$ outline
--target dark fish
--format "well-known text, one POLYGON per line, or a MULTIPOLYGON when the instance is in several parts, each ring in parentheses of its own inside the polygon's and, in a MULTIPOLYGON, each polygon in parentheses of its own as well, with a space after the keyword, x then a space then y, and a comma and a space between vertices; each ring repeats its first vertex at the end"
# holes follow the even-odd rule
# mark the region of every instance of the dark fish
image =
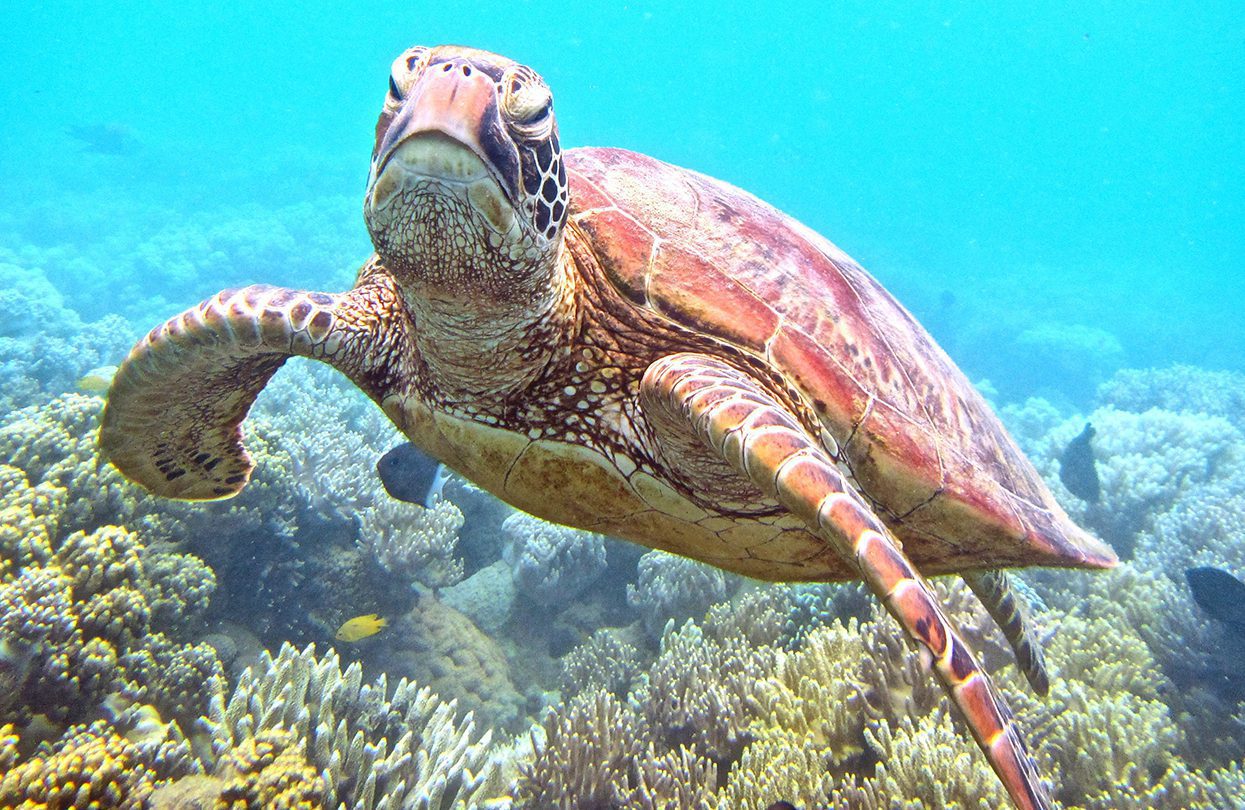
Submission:
POLYGON ((1090 503, 1097 503, 1101 495, 1100 484, 1095 465, 1091 441, 1096 432, 1091 424, 1087 423, 1083 431, 1069 443, 1061 455, 1059 476, 1062 483, 1072 494, 1090 503))
POLYGON ((69 126, 66 131, 73 138, 78 141, 83 151, 102 155, 125 156, 133 154, 138 150, 140 143, 133 130, 128 125, 117 123, 96 123, 84 125, 69 126))
POLYGON ((778 801, 770 805, 766 810, 798 810, 795 806, 789 802, 785 801, 778 801))
POLYGON ((404 442, 384 454, 377 463, 376 468, 382 483, 388 494, 395 499, 431 507, 435 499, 440 497, 446 476, 441 464, 410 442, 404 442))
POLYGON ((1245 583, 1230 573, 1211 567, 1188 568, 1185 573, 1195 602, 1199 607, 1212 617, 1228 625, 1241 633, 1245 633, 1245 583))

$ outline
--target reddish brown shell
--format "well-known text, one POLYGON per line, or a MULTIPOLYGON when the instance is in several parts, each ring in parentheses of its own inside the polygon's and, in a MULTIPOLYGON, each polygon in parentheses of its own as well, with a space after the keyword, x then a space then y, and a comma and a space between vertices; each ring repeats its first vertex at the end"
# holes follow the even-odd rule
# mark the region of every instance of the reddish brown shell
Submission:
POLYGON ((843 451, 859 486, 905 544, 917 544, 918 557, 953 563, 952 568, 988 567, 1001 564, 1108 565, 1115 559, 1110 549, 1072 524, 979 393, 915 319, 869 274, 829 241, 760 200, 728 184, 624 150, 593 148, 570 150, 571 220, 587 234, 608 277, 625 297, 695 331, 713 335, 762 358, 801 392, 843 451))

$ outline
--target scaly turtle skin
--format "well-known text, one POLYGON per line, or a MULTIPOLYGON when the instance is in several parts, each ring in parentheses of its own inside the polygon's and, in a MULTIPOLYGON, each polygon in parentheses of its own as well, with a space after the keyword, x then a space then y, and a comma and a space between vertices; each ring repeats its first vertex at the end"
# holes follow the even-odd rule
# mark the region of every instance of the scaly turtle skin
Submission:
POLYGON ((1072 524, 975 390, 920 326, 855 262, 823 238, 737 188, 636 154, 612 149, 559 150, 549 89, 531 69, 496 55, 458 47, 413 48, 397 58, 378 126, 364 213, 377 251, 348 293, 332 294, 258 286, 226 291, 157 328, 136 346, 115 377, 101 427, 101 449, 121 471, 156 494, 185 499, 229 498, 246 484, 252 468, 239 427, 259 391, 288 356, 301 354, 330 362, 370 395, 414 443, 506 501, 537 516, 686 555, 747 575, 772 580, 864 580, 928 658, 1019 808, 1050 807, 1029 757, 990 681, 945 616, 922 574, 964 572, 1016 639, 1020 622, 991 568, 1025 565, 1105 567, 1115 562, 1111 551, 1072 524))

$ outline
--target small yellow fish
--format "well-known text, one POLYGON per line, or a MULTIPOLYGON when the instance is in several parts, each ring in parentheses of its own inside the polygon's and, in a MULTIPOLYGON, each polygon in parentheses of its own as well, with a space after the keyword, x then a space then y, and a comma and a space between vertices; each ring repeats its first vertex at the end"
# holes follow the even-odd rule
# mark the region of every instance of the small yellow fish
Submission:
POLYGON ((376 614, 368 614, 352 618, 343 623, 336 632, 335 636, 336 640, 347 642, 355 642, 375 634, 388 625, 388 620, 376 614))
POLYGON ((114 365, 97 367, 88 372, 77 381, 77 387, 85 392, 102 394, 108 390, 117 371, 118 367, 114 365))

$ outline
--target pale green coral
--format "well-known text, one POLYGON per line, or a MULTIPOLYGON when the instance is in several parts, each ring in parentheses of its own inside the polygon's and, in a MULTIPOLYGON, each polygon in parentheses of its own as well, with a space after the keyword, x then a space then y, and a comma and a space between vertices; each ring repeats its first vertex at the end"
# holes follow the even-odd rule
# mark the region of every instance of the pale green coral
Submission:
POLYGON ((632 763, 644 749, 645 737, 641 719, 633 709, 602 689, 582 693, 546 716, 531 764, 523 766, 518 791, 519 805, 533 809, 586 810, 621 807, 629 796, 632 763))
POLYGON ((479 733, 471 715, 457 719, 455 704, 443 702, 427 688, 401 679, 390 693, 385 676, 365 685, 357 662, 343 669, 335 652, 318 657, 311 646, 300 652, 286 644, 275 659, 264 652, 260 665, 245 672, 228 701, 214 707, 209 726, 215 751, 222 758, 242 743, 275 728, 293 732, 303 757, 326 781, 326 805, 335 807, 339 801, 362 809, 398 807, 466 808, 497 787, 490 785, 489 732, 479 733))
POLYGON ((826 768, 824 751, 813 737, 796 732, 776 730, 755 741, 744 750, 738 764, 732 768, 725 788, 722 792, 719 807, 724 809, 765 810, 778 799, 789 801, 797 806, 821 807, 833 788, 834 778, 826 768))

